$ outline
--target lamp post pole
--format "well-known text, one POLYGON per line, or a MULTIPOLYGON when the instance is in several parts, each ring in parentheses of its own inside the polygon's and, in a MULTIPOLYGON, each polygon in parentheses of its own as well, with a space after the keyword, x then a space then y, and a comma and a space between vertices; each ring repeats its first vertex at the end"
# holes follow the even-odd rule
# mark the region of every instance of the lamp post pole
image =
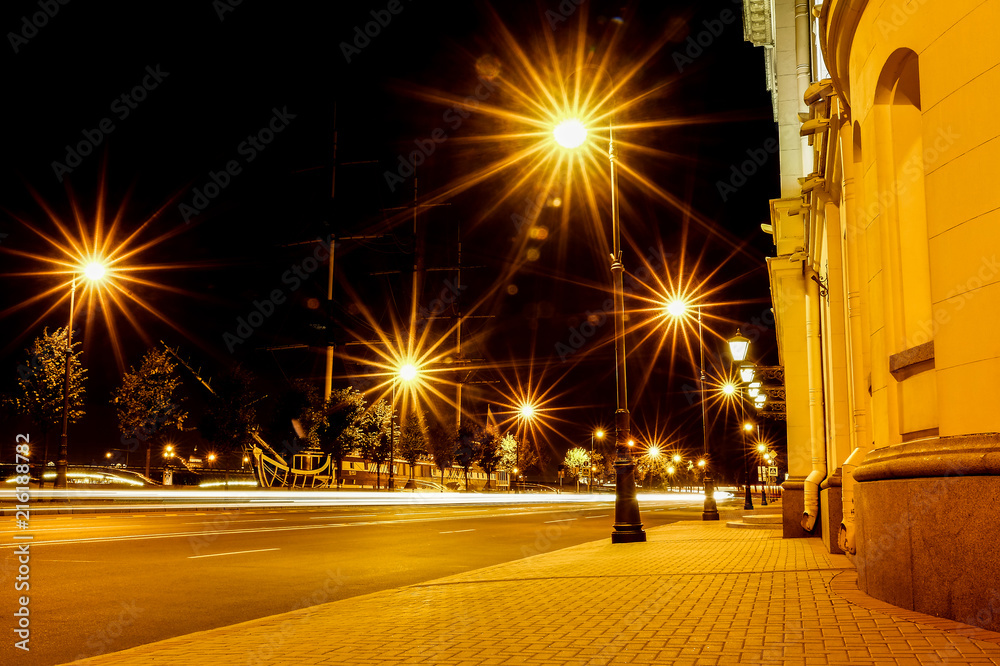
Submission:
MULTIPOLYGON (((754 508, 749 482, 746 440, 746 422, 741 427, 743 449, 744 465, 745 504, 744 507, 745 510, 753 510, 754 508)), ((745 419, 745 414, 742 393, 740 394, 741 414, 741 419, 745 419)))
POLYGON ((394 479, 393 481, 394 445, 394 436, 395 430, 394 426, 395 416, 395 395, 397 378, 393 377, 392 382, 392 386, 390 410, 390 445, 388 469, 387 490, 389 492, 393 491, 394 479))
POLYGON ((614 117, 612 113, 609 125, 609 144, 608 151, 610 166, 611 195, 612 235, 613 252, 611 258, 611 271, 613 279, 615 316, 615 343, 617 398, 617 408, 615 416, 616 438, 616 494, 614 531, 611 536, 612 543, 646 542, 646 535, 643 529, 636 494, 634 475, 635 465, 626 444, 630 438, 630 416, 627 403, 624 302, 622 253, 621 248, 616 161, 616 152, 613 135, 614 117))
POLYGON ((55 488, 67 489, 68 451, 68 436, 69 398, 71 379, 72 341, 72 335, 75 305, 75 295, 77 276, 73 277, 71 284, 71 297, 65 356, 65 366, 62 429, 60 439, 60 451, 56 466, 56 475, 55 488))
POLYGON ((707 432, 705 385, 706 377, 705 372, 702 309, 699 304, 698 311, 699 343, 700 351, 700 379, 699 384, 703 431, 703 452, 705 463, 703 480, 705 497, 702 517, 703 521, 720 520, 714 493, 714 484, 709 472, 708 457, 709 450, 707 432))

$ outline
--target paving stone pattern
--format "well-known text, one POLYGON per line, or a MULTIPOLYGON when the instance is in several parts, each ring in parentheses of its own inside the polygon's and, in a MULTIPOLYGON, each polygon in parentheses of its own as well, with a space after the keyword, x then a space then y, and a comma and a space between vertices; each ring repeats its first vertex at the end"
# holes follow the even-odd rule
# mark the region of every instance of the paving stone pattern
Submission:
POLYGON ((556 530, 537 544, 539 555, 400 589, 390 590, 150 644, 76 663, 97 664, 247 665, 266 664, 411 664, 500 665, 671 664, 690 666, 741 664, 791 665, 1000 664, 1000 635, 890 606, 857 592, 853 568, 846 557, 826 554, 819 539, 782 539, 771 530, 733 530, 720 523, 686 522, 650 529, 647 544, 611 544, 609 539, 558 550, 556 530))

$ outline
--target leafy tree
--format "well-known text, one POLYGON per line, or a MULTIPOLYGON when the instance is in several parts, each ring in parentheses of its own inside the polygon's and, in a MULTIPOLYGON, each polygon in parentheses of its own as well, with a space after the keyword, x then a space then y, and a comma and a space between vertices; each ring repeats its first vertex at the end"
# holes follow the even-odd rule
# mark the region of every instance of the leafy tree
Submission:
POLYGON ((339 489, 341 483, 344 458, 361 445, 362 437, 361 425, 366 413, 366 401, 363 394, 351 387, 332 390, 330 399, 321 405, 318 413, 311 418, 312 424, 310 430, 309 439, 318 443, 324 453, 331 455, 336 464, 335 468, 336 484, 339 489))
POLYGON ((429 439, 429 451, 433 458, 435 466, 441 471, 441 484, 443 493, 444 485, 445 470, 453 464, 457 448, 457 432, 436 422, 430 430, 429 439))
POLYGON ((259 431, 257 415, 257 405, 263 397, 253 386, 255 377, 241 366, 237 366, 217 377, 213 389, 214 395, 208 402, 200 420, 198 427, 204 437, 214 444, 217 453, 225 462, 225 469, 227 486, 232 455, 252 449, 254 441, 252 433, 259 431))
MULTIPOLYGON (((67 348, 67 327, 59 328, 50 333, 46 327, 41 335, 34 340, 30 348, 26 349, 27 357, 18 367, 19 378, 13 404, 14 410, 30 419, 42 434, 43 448, 41 464, 42 470, 38 473, 39 485, 43 483, 44 471, 48 461, 49 434, 61 425, 63 414, 67 348)), ((80 357, 83 352, 74 350, 81 342, 77 341, 72 344, 74 351, 70 355, 69 422, 76 424, 85 413, 84 406, 86 371, 82 366, 80 357)))
POLYGON ((469 482, 468 478, 470 469, 479 457, 482 445, 481 442, 484 435, 483 430, 477 426, 463 426, 457 431, 457 446, 455 454, 455 461, 463 468, 465 480, 465 490, 469 491, 469 482))
POLYGON ((164 429, 172 426, 181 431, 188 414, 180 407, 181 397, 175 394, 182 382, 176 372, 176 365, 165 350, 149 349, 143 358, 139 368, 132 367, 123 377, 123 382, 112 397, 112 402, 116 407, 120 430, 125 437, 136 437, 147 442, 145 473, 149 477, 152 443, 164 429))
POLYGON ((371 405, 362 418, 359 425, 360 436, 359 441, 359 449, 364 460, 369 463, 374 463, 376 471, 376 489, 381 488, 381 465, 388 460, 390 452, 390 427, 394 428, 397 436, 399 429, 393 418, 394 409, 384 400, 380 400, 371 405))
POLYGON ((418 459, 427 454, 427 436, 426 429, 419 414, 411 413, 407 418, 401 429, 399 444, 400 456, 410 465, 410 479, 413 480, 413 471, 418 459))
POLYGON ((589 472, 591 464, 590 461, 590 452, 580 447, 576 447, 567 451, 563 464, 570 475, 576 479, 577 487, 577 491, 579 494, 579 482, 581 473, 585 470, 589 472))
POLYGON ((487 478, 486 484, 484 488, 489 488, 490 481, 490 477, 497 469, 501 458, 500 439, 495 429, 488 427, 484 432, 480 444, 481 444, 477 460, 478 464, 483 470, 487 478))
POLYGON ((507 432, 500 441, 500 461, 498 468, 512 473, 515 468, 522 474, 529 468, 538 467, 538 456, 532 447, 523 445, 511 434, 507 432))

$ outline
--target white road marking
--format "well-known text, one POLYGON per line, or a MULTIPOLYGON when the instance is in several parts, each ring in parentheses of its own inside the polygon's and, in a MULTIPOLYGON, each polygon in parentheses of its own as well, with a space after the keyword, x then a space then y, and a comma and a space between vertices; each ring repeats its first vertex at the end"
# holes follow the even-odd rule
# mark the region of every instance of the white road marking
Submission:
POLYGON ((467 529, 466 530, 462 530, 444 531, 438 533, 440 534, 447 534, 460 533, 476 531, 475 529, 467 529))
MULTIPOLYGON (((266 518, 264 519, 238 519, 224 520, 221 522, 282 522, 286 520, 282 518, 266 518)), ((204 525, 212 523, 217 521, 211 520, 204 520, 206 521, 182 523, 184 525, 204 525)))
POLYGON ((604 515, 590 516, 585 516, 584 519, 598 518, 609 517, 609 514, 602 514, 604 515))
POLYGON ((568 519, 563 519, 547 521, 544 521, 544 524, 563 522, 574 521, 578 519, 576 518, 566 518, 568 519))
POLYGON ((273 551, 280 550, 280 548, 270 548, 266 549, 250 550, 205 555, 193 556, 189 556, 188 559, 195 559, 211 557, 231 555, 240 554, 262 552, 273 551))
POLYGON ((309 517, 310 520, 320 519, 341 518, 371 517, 378 515, 379 514, 358 514, 356 515, 348 515, 344 516, 338 515, 333 515, 317 517, 309 517))

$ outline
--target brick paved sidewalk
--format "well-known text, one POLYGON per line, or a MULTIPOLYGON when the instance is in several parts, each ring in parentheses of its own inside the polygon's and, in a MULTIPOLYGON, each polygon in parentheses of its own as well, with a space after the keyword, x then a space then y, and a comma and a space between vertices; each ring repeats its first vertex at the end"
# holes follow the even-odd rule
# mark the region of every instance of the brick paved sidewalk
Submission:
POLYGON ((784 540, 772 530, 733 530, 720 523, 683 522, 648 530, 648 543, 611 545, 609 540, 580 545, 413 586, 366 595, 241 624, 183 636, 79 662, 87 664, 209 664, 213 666, 267 664, 667 664, 688 665, 761 664, 1000 664, 1000 635, 898 609, 861 594, 853 583, 855 574, 846 557, 827 555, 817 539, 784 540))

